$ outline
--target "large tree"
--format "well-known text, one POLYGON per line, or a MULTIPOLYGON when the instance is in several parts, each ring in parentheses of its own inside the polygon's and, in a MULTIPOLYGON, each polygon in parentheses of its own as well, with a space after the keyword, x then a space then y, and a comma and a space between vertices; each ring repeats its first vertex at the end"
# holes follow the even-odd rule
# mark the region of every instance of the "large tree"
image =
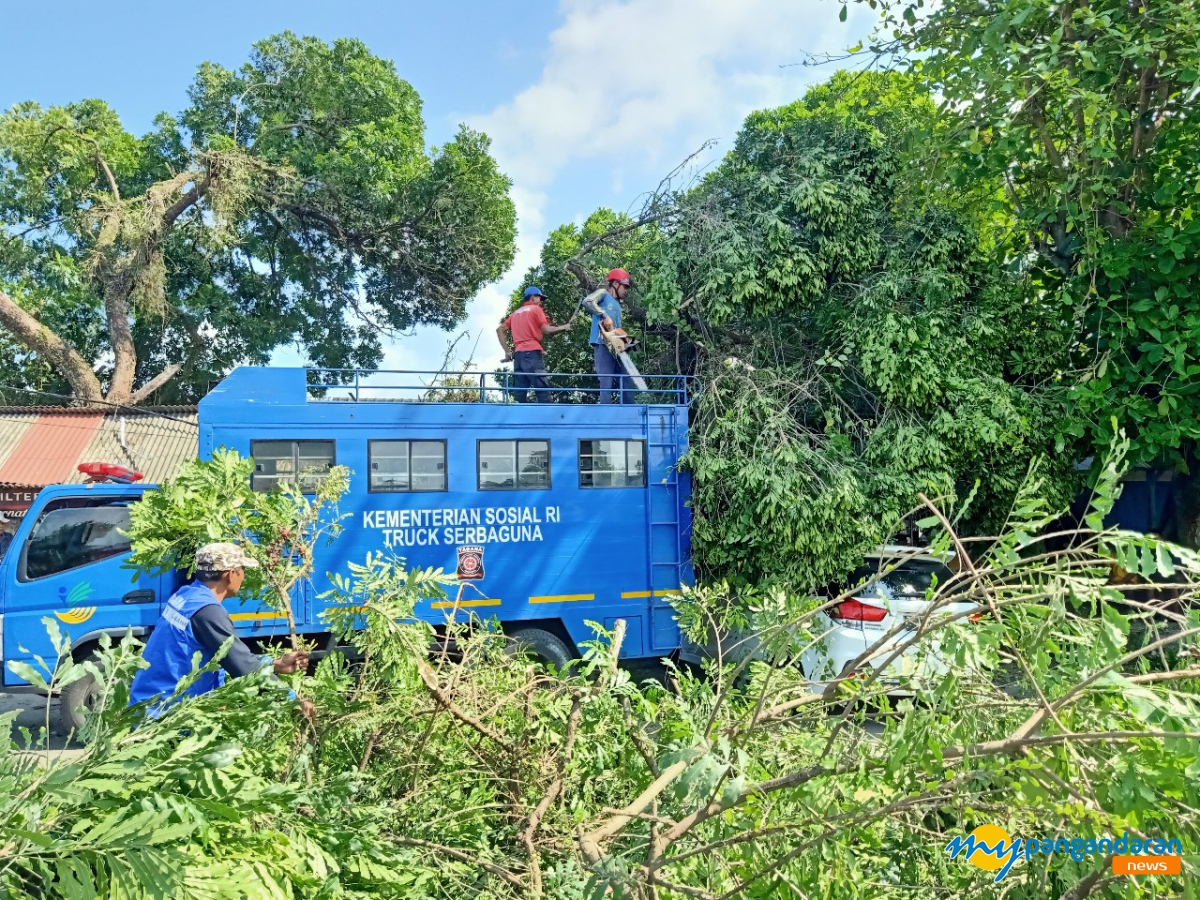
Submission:
MULTIPOLYGON (((611 262, 627 259, 639 288, 634 305, 648 340, 643 370, 696 372, 705 383, 693 416, 691 452, 696 557, 707 573, 749 582, 772 576, 809 588, 846 573, 864 549, 890 537, 921 493, 964 497, 982 482, 974 512, 1002 512, 1034 459, 1046 454, 1051 426, 1047 391, 1015 369, 1013 349, 1037 339, 1036 314, 993 265, 974 216, 959 211, 950 185, 920 164, 921 142, 935 127, 935 106, 916 80, 900 75, 842 73, 793 104, 751 114, 723 162, 698 184, 661 204, 640 229, 616 220, 605 234, 585 238, 572 229, 555 232, 533 277, 550 278, 556 262, 593 279, 611 262), (579 245, 578 258, 557 262, 571 243, 579 245)), ((1070 477, 1059 468, 1045 485, 1061 499, 1070 477)), ((585 234, 604 222, 603 216, 584 225, 585 234)))
POLYGON ((466 301, 507 267, 513 255, 515 217, 506 180, 490 156, 487 137, 464 127, 442 148, 426 148, 420 98, 388 61, 373 56, 359 40, 321 41, 285 33, 256 44, 249 62, 235 72, 206 62, 189 91, 189 105, 177 116, 159 115, 153 131, 139 138, 125 131, 114 111, 97 99, 51 108, 23 102, 0 118, 0 319, 9 348, 0 376, 15 387, 67 390, 81 401, 138 402, 169 382, 160 398, 194 398, 228 367, 241 362, 264 362, 278 346, 295 342, 316 366, 371 366, 380 356, 380 336, 427 323, 450 327, 464 317, 466 301))
MULTIPOLYGON (((1081 457, 1108 445, 1119 428, 1132 437, 1131 462, 1195 468, 1200 426, 1200 308, 1194 300, 1200 265, 1200 206, 1195 188, 1200 177, 1200 9, 1189 0, 1132 3, 1116 0, 950 0, 932 5, 870 0, 884 12, 876 51, 908 56, 913 71, 941 98, 942 140, 928 147, 931 160, 939 150, 963 189, 989 201, 1006 264, 1023 274, 1026 302, 1043 310, 1042 325, 1057 334, 1054 362, 1067 403, 1058 429, 1061 442, 1081 457)), ((1184 532, 1193 544, 1200 535, 1200 517, 1194 510, 1184 532)))

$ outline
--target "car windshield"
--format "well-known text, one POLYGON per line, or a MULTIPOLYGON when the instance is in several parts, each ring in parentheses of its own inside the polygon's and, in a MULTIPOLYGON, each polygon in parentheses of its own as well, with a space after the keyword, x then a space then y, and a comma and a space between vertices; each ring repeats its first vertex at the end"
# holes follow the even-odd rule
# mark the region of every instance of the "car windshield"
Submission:
POLYGON ((859 585, 893 566, 880 580, 892 590, 897 598, 910 599, 924 598, 932 586, 944 584, 954 575, 948 566, 941 562, 925 559, 910 559, 899 561, 894 558, 869 560, 850 575, 849 585, 859 585))

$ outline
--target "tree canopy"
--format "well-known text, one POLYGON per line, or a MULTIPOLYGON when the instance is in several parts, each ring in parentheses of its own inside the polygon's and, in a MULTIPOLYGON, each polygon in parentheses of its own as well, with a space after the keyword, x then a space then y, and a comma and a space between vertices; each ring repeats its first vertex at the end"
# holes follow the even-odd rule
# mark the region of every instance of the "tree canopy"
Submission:
POLYGON ((1164 0, 1156 3, 952 0, 926 8, 904 2, 872 2, 884 14, 874 50, 907 58, 912 72, 940 97, 941 139, 928 145, 930 158, 942 157, 960 189, 979 198, 980 185, 986 186, 1002 260, 1023 275, 1024 301, 1045 311, 1040 323, 1056 338, 1042 342, 1067 393, 1057 428, 1060 446, 1084 457, 1111 443, 1116 428, 1132 439, 1131 463, 1194 468, 1200 427, 1200 317, 1191 296, 1200 266, 1200 220, 1196 189, 1200 173, 1197 81, 1200 77, 1200 12, 1193 3, 1164 0))
POLYGON ((49 108, 22 102, 0 117, 0 318, 9 352, 0 375, 10 385, 68 392, 85 401, 137 402, 158 388, 162 398, 194 398, 233 364, 265 362, 276 347, 295 342, 316 366, 372 366, 380 359, 380 337, 426 323, 449 327, 465 317, 465 303, 512 262, 516 213, 485 136, 465 127, 441 148, 426 148, 420 98, 389 62, 373 55, 357 40, 322 41, 284 33, 256 44, 248 62, 235 72, 209 62, 201 66, 181 114, 157 116, 154 129, 140 138, 126 131, 114 110, 98 99, 49 108))
MULTIPOLYGON (((996 266, 973 218, 956 209, 951 188, 912 164, 934 126, 934 104, 914 77, 897 74, 840 74, 793 104, 751 114, 724 160, 698 184, 671 197, 667 212, 640 226, 601 211, 578 230, 567 225, 552 235, 535 276, 563 289, 563 259, 576 247, 574 261, 593 274, 618 261, 631 268, 639 288, 633 305, 649 338, 645 369, 670 372, 678 362, 704 377, 687 462, 692 472, 696 554, 706 573, 752 584, 767 576, 810 588, 846 573, 865 549, 892 536, 922 493, 964 498, 981 482, 978 508, 1000 516, 1031 465, 1051 447, 1051 396, 1013 367, 1012 346, 1036 330, 1035 313, 996 266), (611 237, 584 237, 607 226, 611 237)), ((1055 500, 1066 496, 1070 474, 1059 464, 1045 483, 1055 500)))

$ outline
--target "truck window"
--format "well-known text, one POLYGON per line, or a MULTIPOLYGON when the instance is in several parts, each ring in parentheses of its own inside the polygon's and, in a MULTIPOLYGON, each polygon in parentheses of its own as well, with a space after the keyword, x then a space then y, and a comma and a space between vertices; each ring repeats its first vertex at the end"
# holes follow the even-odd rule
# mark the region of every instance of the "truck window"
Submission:
POLYGON ((267 492, 284 483, 299 485, 305 493, 313 493, 324 476, 335 463, 335 442, 322 440, 271 440, 267 441, 251 441, 251 454, 255 462, 252 486, 253 490, 267 492))
POLYGON ((522 490, 526 489, 545 490, 551 487, 549 463, 550 455, 550 442, 546 440, 479 440, 478 445, 478 490, 522 490))
POLYGON ((447 490, 446 453, 446 442, 441 440, 425 441, 405 441, 373 440, 368 442, 369 462, 369 491, 374 492, 400 492, 443 491, 447 490))
POLYGON ((129 505, 135 498, 98 498, 86 500, 77 499, 54 500, 41 511, 23 550, 20 581, 29 581, 49 576, 127 553, 130 549, 129 539, 122 534, 130 525, 129 505))
POLYGON ((579 440, 579 483, 582 488, 609 488, 644 487, 646 483, 644 440, 579 440))

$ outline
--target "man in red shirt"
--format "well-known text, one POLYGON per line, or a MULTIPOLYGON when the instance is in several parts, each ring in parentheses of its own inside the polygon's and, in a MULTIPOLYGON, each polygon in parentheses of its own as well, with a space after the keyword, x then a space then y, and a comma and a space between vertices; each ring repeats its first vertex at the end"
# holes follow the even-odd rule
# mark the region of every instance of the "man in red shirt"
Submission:
POLYGON ((533 387, 536 403, 548 402, 550 386, 545 367, 542 340, 544 336, 570 330, 571 322, 561 326, 553 326, 542 307, 544 297, 540 288, 531 286, 524 290, 524 304, 511 314, 497 329, 497 336, 505 353, 504 362, 513 361, 515 373, 513 395, 518 402, 528 402, 528 390, 533 387), (505 331, 511 331, 514 347, 510 349, 505 331))

